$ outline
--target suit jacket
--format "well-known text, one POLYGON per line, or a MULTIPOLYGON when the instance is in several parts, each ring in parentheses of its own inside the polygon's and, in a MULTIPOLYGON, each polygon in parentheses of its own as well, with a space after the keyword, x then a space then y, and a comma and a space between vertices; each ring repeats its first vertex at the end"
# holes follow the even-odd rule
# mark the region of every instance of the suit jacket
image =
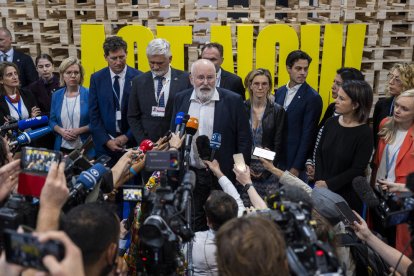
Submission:
POLYGON ((374 147, 376 148, 379 141, 378 140, 378 133, 380 129, 380 124, 384 118, 394 115, 391 112, 391 108, 393 104, 394 100, 394 97, 385 97, 387 98, 379 99, 375 105, 373 116, 373 125, 374 143, 374 147))
MULTIPOLYGON (((20 89, 20 95, 22 100, 28 111, 30 118, 31 110, 32 108, 37 105, 36 101, 31 92, 25 89, 20 89)), ((10 110, 8 105, 4 97, 5 96, 0 96, 0 125, 3 125, 5 122, 4 117, 8 115, 10 115, 10 110)))
MULTIPOLYGON (((62 127, 61 114, 66 88, 64 87, 53 93, 52 98, 49 125, 53 130, 56 125, 62 127)), ((87 88, 80 86, 80 120, 79 127, 85 126, 89 124, 88 103, 88 93, 89 93, 87 88)), ((54 148, 55 150, 59 150, 61 148, 62 140, 62 136, 55 132, 56 136, 54 148)), ((83 142, 87 139, 89 135, 88 133, 80 134, 81 141, 83 142)))
MULTIPOLYGON (((110 134, 113 138, 117 137, 116 126, 116 99, 112 87, 112 81, 109 66, 91 75, 89 97, 89 105, 90 127, 94 142, 97 156, 104 154, 111 156, 111 153, 105 145, 108 140, 110 140, 110 134)), ((134 68, 127 66, 123 95, 121 101, 121 118, 120 131, 128 137, 129 141, 133 140, 133 136, 128 123, 127 116, 129 99, 132 79, 142 73, 134 68)))
MULTIPOLYGON (((316 91, 305 82, 302 85, 291 102, 286 111, 285 122, 284 126, 282 148, 279 165, 280 169, 288 169, 295 168, 303 171, 307 154, 310 147, 314 140, 318 123, 322 110, 322 99, 316 91)), ((283 106, 287 92, 287 87, 284 86, 277 90, 275 97, 275 102, 283 106)))
POLYGON ((153 117, 151 114, 153 106, 157 106, 153 76, 151 71, 147 72, 133 80, 128 112, 128 121, 131 127, 134 136, 139 145, 143 139, 149 139, 155 142, 168 131, 173 113, 173 108, 174 98, 177 93, 188 88, 192 87, 190 82, 188 73, 171 68, 171 79, 168 100, 166 104, 165 117, 153 117))
POLYGON ((38 73, 36 69, 33 61, 31 57, 21 52, 14 49, 13 54, 13 63, 15 63, 19 69, 19 75, 20 83, 21 87, 25 87, 39 79, 38 73))
POLYGON ((229 72, 221 68, 221 72, 220 87, 234 92, 242 96, 243 100, 245 100, 245 90, 242 79, 237 75, 229 72))
MULTIPOLYGON (((219 149, 215 154, 215 158, 219 163, 222 171, 229 179, 234 180, 234 175, 232 171, 233 165, 233 154, 242 153, 244 157, 246 164, 250 164, 252 143, 252 137, 249 125, 248 115, 246 111, 241 97, 235 93, 225 89, 217 88, 219 95, 219 101, 216 101, 214 114, 213 133, 221 133, 221 145, 219 149)), ((180 112, 188 113, 190 105, 190 98, 193 92, 193 89, 188 89, 176 95, 174 106, 173 114, 180 112)), ((175 130, 175 121, 174 118, 171 122, 171 130, 175 130)))

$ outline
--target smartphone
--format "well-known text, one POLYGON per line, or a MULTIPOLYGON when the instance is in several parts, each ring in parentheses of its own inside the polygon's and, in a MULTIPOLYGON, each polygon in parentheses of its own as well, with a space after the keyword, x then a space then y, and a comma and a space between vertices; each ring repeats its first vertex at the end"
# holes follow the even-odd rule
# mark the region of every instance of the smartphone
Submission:
POLYGON ((342 201, 335 204, 337 208, 341 215, 342 219, 341 219, 344 224, 347 225, 353 225, 354 221, 360 222, 358 221, 360 221, 357 216, 356 216, 348 205, 347 203, 342 201))
POLYGON ((106 165, 111 159, 112 158, 107 155, 102 155, 100 156, 96 159, 95 163, 100 163, 104 165, 106 165))
POLYGON ((5 229, 3 233, 3 238, 5 249, 7 262, 17 264, 26 267, 34 268, 40 270, 47 271, 43 264, 42 259, 47 255, 53 255, 60 262, 64 257, 64 247, 62 243, 58 241, 50 240, 44 243, 40 243, 37 238, 31 234, 25 233, 17 233, 15 230, 5 229))
POLYGON ((176 151, 149 151, 146 153, 145 164, 145 168, 147 171, 166 170, 171 171, 175 171, 179 170, 179 153, 176 151))
POLYGON ((245 171, 246 170, 246 166, 243 155, 242 153, 237 153, 239 154, 234 154, 233 157, 236 168, 241 171, 245 171))
POLYGON ((276 155, 276 152, 275 152, 258 147, 255 147, 255 148, 252 155, 254 156, 263 158, 268 160, 273 161, 276 155))
POLYGON ((53 162, 59 163, 62 158, 62 153, 59 151, 50 150, 42 148, 24 147, 21 154, 21 172, 19 175, 18 193, 22 195, 26 195, 30 196, 39 197, 42 189, 46 180, 47 175, 50 168, 53 162))
POLYGON ((138 186, 130 185, 124 185, 123 187, 122 185, 123 199, 124 201, 133 202, 137 202, 142 200, 142 187, 138 186))

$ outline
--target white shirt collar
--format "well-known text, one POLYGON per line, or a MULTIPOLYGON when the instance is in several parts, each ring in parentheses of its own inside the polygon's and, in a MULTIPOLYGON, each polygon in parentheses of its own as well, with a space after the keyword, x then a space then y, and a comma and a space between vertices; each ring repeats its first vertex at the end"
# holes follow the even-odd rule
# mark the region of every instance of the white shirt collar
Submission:
POLYGON ((4 55, 2 54, 7 54, 8 57, 8 60, 11 60, 9 58, 12 57, 13 57, 14 51, 13 47, 11 47, 9 51, 5 52, 5 53, 0 51, 0 54, 4 55))
POLYGON ((123 70, 123 71, 118 74, 115 74, 109 67, 110 71, 111 79, 112 79, 117 75, 122 79, 124 79, 126 74, 127 68, 126 64, 123 70))
MULTIPOLYGON (((212 98, 211 99, 211 100, 205 103, 202 104, 207 104, 211 102, 212 101, 219 101, 220 99, 219 94, 217 90, 216 88, 212 98)), ((192 93, 190 98, 190 102, 192 101, 196 101, 201 103, 196 96, 195 88, 192 93)))
MULTIPOLYGON (((171 66, 169 66, 169 68, 166 74, 162 76, 167 80, 170 80, 171 78, 171 66)), ((152 73, 153 80, 154 79, 158 76, 156 74, 152 73)))
POLYGON ((294 86, 291 88, 289 86, 290 81, 289 81, 286 86, 288 90, 288 92, 293 93, 295 93, 299 90, 303 83, 302 84, 298 84, 294 86))

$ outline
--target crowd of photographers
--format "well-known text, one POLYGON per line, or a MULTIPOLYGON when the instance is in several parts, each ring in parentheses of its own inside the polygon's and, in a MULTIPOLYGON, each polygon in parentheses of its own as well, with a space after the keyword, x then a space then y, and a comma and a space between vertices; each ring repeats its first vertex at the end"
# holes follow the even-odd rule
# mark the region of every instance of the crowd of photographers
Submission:
POLYGON ((259 68, 250 72, 243 81, 250 98, 246 101, 240 78, 222 69, 223 49, 219 43, 208 43, 201 51, 201 59, 193 64, 189 73, 171 68, 170 44, 162 39, 155 39, 148 44, 147 55, 151 71, 143 73, 126 65, 126 43, 119 37, 106 38, 102 49, 109 66, 91 76, 91 90, 82 86, 84 71, 78 59, 69 57, 60 66, 60 84, 53 70, 53 60, 47 55, 41 55, 35 60, 40 79, 23 85, 23 74, 31 74, 27 64, 14 64, 12 56, 22 54, 11 48, 11 34, 6 28, 0 30, 0 100, 0 203, 0 222, 1 242, 0 275, 29 275, 47 272, 53 275, 325 275, 413 275, 410 226, 414 215, 414 65, 397 63, 388 74, 389 96, 375 104, 373 131, 367 123, 373 101, 373 93, 361 72, 353 68, 338 69, 332 88, 335 104, 329 106, 321 122, 322 102, 320 96, 305 82, 312 59, 303 51, 292 51, 285 60, 290 82, 272 94, 272 77, 267 69, 259 68))

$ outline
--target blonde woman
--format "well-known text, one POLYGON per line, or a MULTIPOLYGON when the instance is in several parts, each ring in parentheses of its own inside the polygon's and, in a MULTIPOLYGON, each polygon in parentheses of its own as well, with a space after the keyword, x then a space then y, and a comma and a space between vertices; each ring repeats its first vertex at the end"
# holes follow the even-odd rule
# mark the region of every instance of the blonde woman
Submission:
POLYGON ((88 100, 88 89, 82 86, 84 75, 84 70, 78 59, 74 57, 70 57, 62 61, 59 68, 60 74, 60 85, 64 87, 55 92, 52 97, 50 121, 49 125, 55 131, 56 137, 54 149, 62 151, 64 153, 68 153, 85 141, 88 137, 89 129, 88 100))
POLYGON ((399 95, 404 91, 414 88, 414 65, 406 63, 396 63, 391 69, 387 76, 388 80, 387 89, 387 97, 383 99, 378 100, 375 106, 373 116, 374 147, 378 142, 378 136, 379 126, 382 120, 387 117, 393 116, 393 111, 395 98, 399 95))
MULTIPOLYGON (((383 181, 405 183, 407 175, 414 171, 414 89, 401 93, 395 100, 392 117, 385 118, 380 125, 380 130, 378 134, 379 138, 377 149, 374 160, 375 167, 373 171, 373 179, 377 180, 377 183, 382 183, 383 181)), ((406 224, 397 226, 396 239, 396 248, 402 252, 411 239, 406 224)), ((411 254, 411 250, 405 254, 408 256, 411 254)), ((392 244, 394 242, 388 241, 392 244)))

